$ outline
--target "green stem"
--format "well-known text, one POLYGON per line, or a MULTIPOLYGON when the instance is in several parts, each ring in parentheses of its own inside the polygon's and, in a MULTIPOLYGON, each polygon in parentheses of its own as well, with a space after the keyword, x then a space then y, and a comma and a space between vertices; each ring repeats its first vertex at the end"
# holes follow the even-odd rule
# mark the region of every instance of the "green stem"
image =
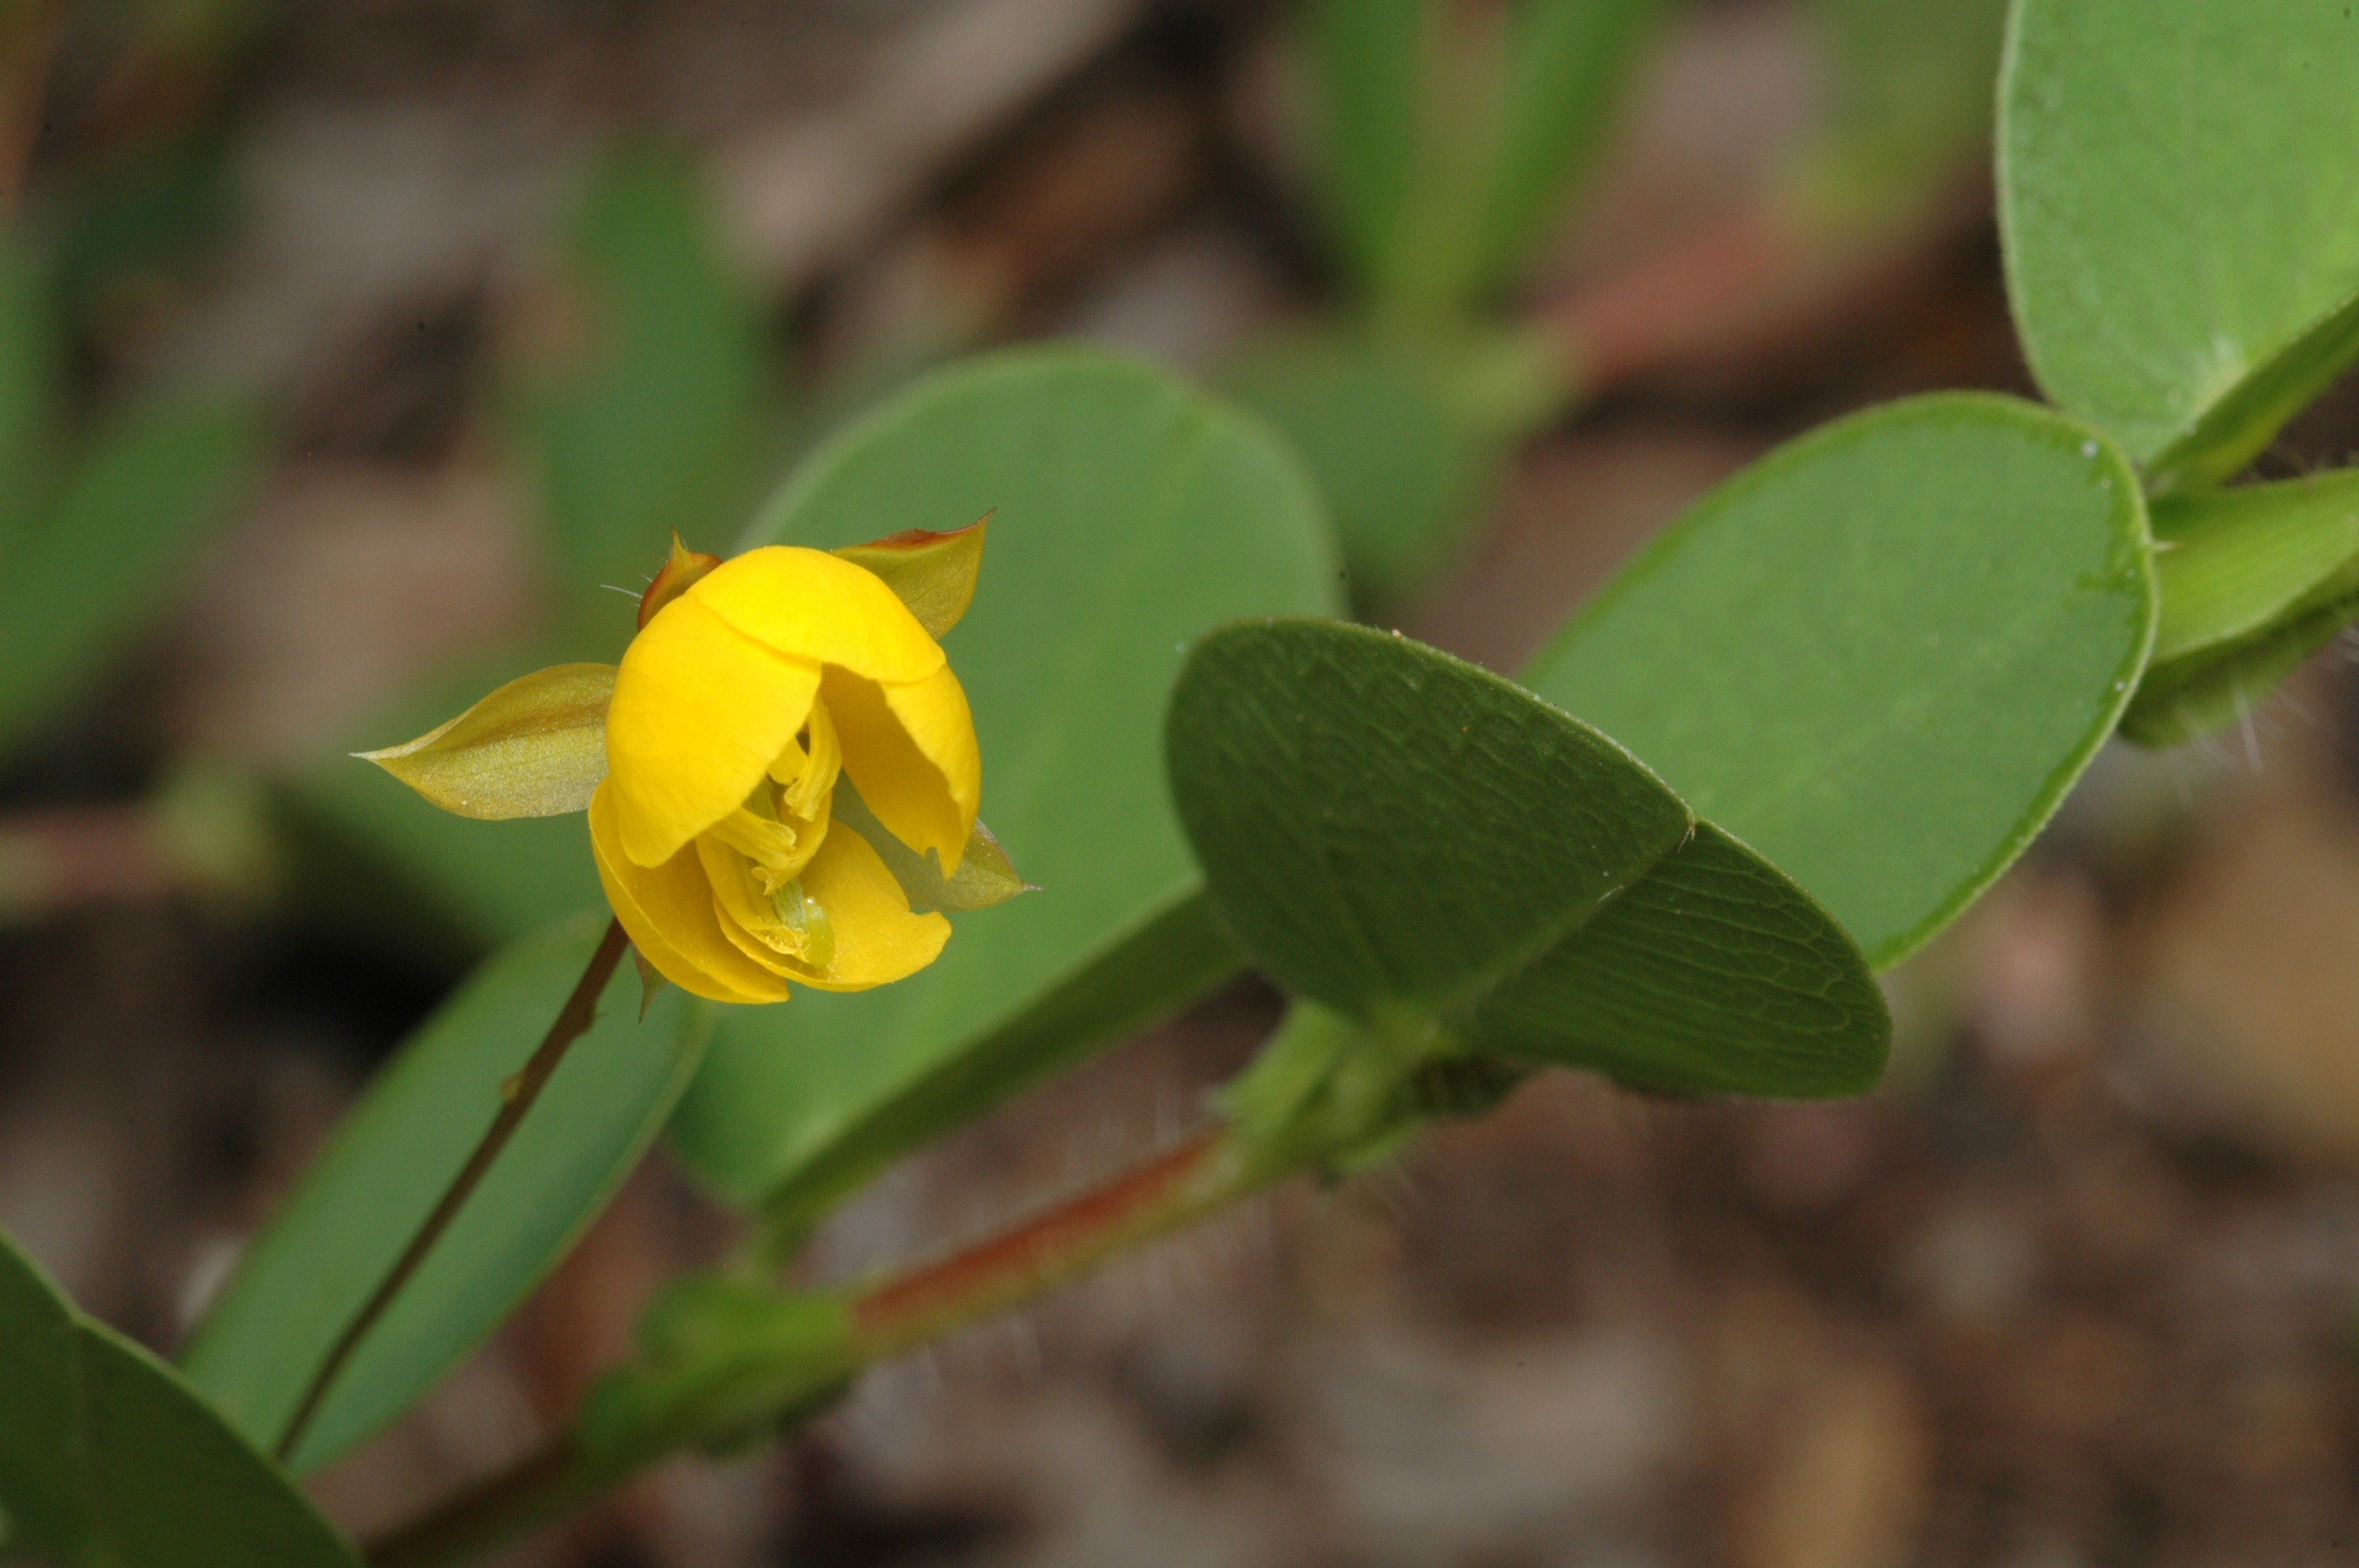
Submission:
MULTIPOLYGON (((889 1359, 955 1328, 1037 1297, 1119 1251, 1180 1227, 1266 1184, 1223 1133, 1208 1133, 1188 1141, 1082 1195, 970 1249, 844 1297, 853 1330, 844 1378, 889 1359)), ((671 1452, 694 1445, 707 1433, 673 1426, 620 1450, 590 1454, 569 1434, 382 1541, 369 1550, 371 1568, 440 1568, 496 1546, 560 1514, 671 1452)))
POLYGON ((618 921, 610 925, 573 990, 541 1043, 520 1073, 502 1086, 503 1106, 469 1159, 381 1282, 350 1322, 319 1367, 274 1448, 281 1464, 288 1462, 347 1361, 411 1279, 495 1162, 574 1041, 588 1032, 594 1021, 596 1006, 629 943, 618 921))
POLYGON ((743 1441, 751 1430, 788 1427, 826 1407, 854 1376, 945 1334, 1037 1297, 1118 1253, 1226 1206, 1300 1171, 1347 1168, 1381 1154, 1443 1106, 1426 1106, 1412 1088, 1421 1071, 1462 1055, 1446 1036, 1430 1028, 1378 1029, 1299 1001, 1261 1055, 1223 1098, 1227 1121, 987 1240, 875 1285, 813 1299, 845 1327, 819 1346, 799 1339, 792 1349, 731 1364, 729 1385, 692 1380, 676 1385, 636 1411, 620 1433, 587 1423, 371 1546, 372 1568, 440 1568, 511 1541, 675 1451, 743 1441))

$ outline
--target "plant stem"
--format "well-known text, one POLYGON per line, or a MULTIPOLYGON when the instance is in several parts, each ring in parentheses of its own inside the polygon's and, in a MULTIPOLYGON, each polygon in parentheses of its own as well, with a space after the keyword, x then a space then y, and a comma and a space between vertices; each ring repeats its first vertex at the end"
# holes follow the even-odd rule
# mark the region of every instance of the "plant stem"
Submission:
MULTIPOLYGON (((998 1236, 867 1289, 850 1292, 847 1304, 853 1326, 850 1373, 865 1369, 961 1325, 1036 1297, 1117 1252, 1247 1195, 1279 1173, 1242 1159, 1224 1133, 1207 1131, 998 1236)), ((566 1433, 538 1452, 371 1547, 371 1568, 440 1568, 509 1541, 669 1453, 694 1444, 695 1434, 670 1433, 626 1453, 587 1454, 566 1433)))
POLYGON ((851 1303, 854 1341, 863 1366, 891 1358, 955 1327, 1039 1295, 1131 1244, 1180 1226, 1244 1194, 1216 1134, 1199 1135, 1100 1186, 1003 1234, 869 1290, 851 1303))
POLYGON ((629 942, 618 921, 610 921, 603 938, 548 1033, 519 1073, 502 1085, 503 1107, 466 1162, 372 1295, 352 1319, 320 1366, 275 1447, 276 1458, 286 1464, 348 1359, 408 1283, 493 1166, 575 1040, 589 1032, 598 1003, 629 942))

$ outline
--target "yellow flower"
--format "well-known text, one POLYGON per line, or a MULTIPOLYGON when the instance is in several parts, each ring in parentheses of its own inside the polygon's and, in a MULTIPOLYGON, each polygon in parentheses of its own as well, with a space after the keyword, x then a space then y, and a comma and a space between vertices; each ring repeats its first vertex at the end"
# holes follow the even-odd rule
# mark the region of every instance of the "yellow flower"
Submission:
POLYGON ((699 995, 733 1003, 785 1000, 789 983, 853 991, 899 979, 933 961, 951 934, 940 910, 984 907, 1024 888, 978 820, 981 764, 965 695, 937 642, 970 600, 984 530, 980 524, 949 535, 909 533, 837 553, 770 546, 723 562, 679 546, 642 602, 641 628, 618 666, 560 665, 509 684, 459 718, 406 745, 366 754, 444 808, 485 818, 587 809, 596 868, 613 910, 644 958, 669 979, 699 995))

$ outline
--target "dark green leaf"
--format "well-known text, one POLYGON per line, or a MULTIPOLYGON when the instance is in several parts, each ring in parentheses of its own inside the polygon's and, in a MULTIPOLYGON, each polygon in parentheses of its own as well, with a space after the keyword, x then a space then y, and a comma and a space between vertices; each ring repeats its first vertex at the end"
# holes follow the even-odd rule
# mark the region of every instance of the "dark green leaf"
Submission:
POLYGON ((173 1371, 141 1348, 75 1309, 5 1235, 0 1233, 0 1509, 30 1542, 64 1568, 358 1568, 358 1557, 288 1481, 251 1447, 173 1371))
POLYGON ((1861 954, 1824 909, 1768 862, 1708 822, 1699 822, 1693 836, 1565 943, 1500 984, 1462 1027, 1470 1044, 1506 1054, 1600 1067, 1631 1087, 1668 1094, 1724 1093, 1815 1098, 1863 1092, 1881 1077, 1890 1023, 1861 954))
POLYGON ((221 520, 258 464, 262 439, 254 409, 242 404, 179 401, 135 410, 101 433, 65 484, 63 494, 21 532, 0 566, 0 745, 14 739, 62 698, 128 635, 169 591, 206 528, 221 520))
MULTIPOLYGON (((499 1109, 502 1082, 522 1066, 569 996, 607 922, 603 912, 577 917, 514 945, 483 968, 401 1050, 345 1120, 330 1149, 248 1252, 184 1357, 190 1376, 255 1443, 274 1444, 316 1367, 444 1191, 499 1109)), ((508 1314, 594 1217, 659 1128, 698 1060, 710 1021, 706 1008, 675 990, 657 997, 641 1022, 638 979, 625 972, 608 987, 596 1026, 574 1044, 493 1171, 334 1385, 295 1456, 304 1469, 339 1454, 400 1414, 508 1314)))
POLYGON ((1327 608, 1336 575, 1310 487, 1293 460, 1258 428, 1145 364, 1071 347, 996 354, 945 372, 914 389, 821 452, 765 514, 746 543, 847 544, 894 529, 956 526, 995 507, 978 593, 944 645, 971 700, 984 762, 983 811, 1020 874, 1041 888, 1000 907, 962 915, 942 958, 912 979, 855 996, 801 992, 785 1006, 731 1011, 673 1129, 679 1152, 719 1190, 800 1217, 903 1153, 1229 972, 1231 958, 1192 919, 1193 868, 1166 806, 1158 762, 1157 720, 1186 640, 1236 615, 1327 608))
POLYGON ((1174 695, 1166 734, 1173 794, 1223 922, 1256 962, 1289 990, 1387 1030, 1431 1018, 1467 1044, 1535 1060, 1596 1068, 1649 1090, 1791 1096, 1857 1092, 1873 1085, 1883 1064, 1889 1022, 1864 960, 1832 919, 1768 864, 1694 816, 1664 784, 1616 743, 1506 681, 1403 638, 1330 622, 1281 620, 1223 629, 1197 646, 1174 695))
POLYGON ((2359 56, 2359 15, 2343 0, 2151 0, 2136 5, 2020 0, 2011 27, 2000 107, 2001 208, 2013 307, 2035 373, 2054 400, 2101 426, 2163 484, 2201 484, 2236 472, 2359 351, 2359 99, 2348 64, 2359 56))
POLYGON ((1770 859, 1829 907, 1878 967, 1895 962, 1936 932, 2008 864, 2051 814, 2120 716, 2146 659, 2157 614, 2146 519, 2134 474, 2116 450, 2075 422, 2012 399, 1951 394, 1897 403, 1829 425, 1785 447, 1706 496, 1586 605, 1527 673, 1532 689, 1630 745, 1698 810, 1770 859))

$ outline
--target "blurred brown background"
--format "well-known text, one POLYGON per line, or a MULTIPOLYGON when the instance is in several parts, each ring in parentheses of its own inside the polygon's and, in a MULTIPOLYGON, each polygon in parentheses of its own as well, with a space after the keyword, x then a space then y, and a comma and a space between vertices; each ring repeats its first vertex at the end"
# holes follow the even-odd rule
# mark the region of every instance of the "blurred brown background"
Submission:
MULTIPOLYGON (((2029 858, 1953 931, 1889 979, 1903 1037, 1887 1087, 1862 1102, 1807 1108, 1652 1105, 1566 1074, 1537 1079, 1497 1114, 1433 1134, 1396 1167, 1332 1192, 1294 1188, 876 1378, 809 1432, 759 1455, 675 1465, 515 1557, 530 1563, 1540 1568, 2024 1568, 2346 1563, 2359 1553, 2352 1308, 2359 1287, 2359 687, 2337 647, 2238 732, 2178 754, 2108 753, 2029 858)), ((538 278, 552 222, 589 152, 625 132, 691 148, 742 276, 775 313, 775 371, 814 430, 940 353, 1035 334, 1103 338, 1197 371, 1324 297, 1276 7, 1240 0, 811 0, 787 5, 315 0, 260 15, 239 49, 182 84, 220 123, 234 222, 203 265, 125 299, 76 373, 91 379, 223 366, 283 391, 282 432, 268 481, 135 653, 0 770, 0 842, 19 857, 0 955, 0 1220, 93 1312, 168 1349, 383 1054, 462 972, 463 949, 374 944, 163 865, 121 816, 170 759, 301 757, 434 663, 500 644, 537 615, 527 498, 491 454, 488 366, 552 325, 538 278)), ((2029 389, 2008 325, 1986 190, 1973 180, 1866 262, 1696 315, 1697 330, 1520 454, 1486 535, 1399 620, 1412 633, 1507 670, 1638 540, 1767 446, 1847 408, 1923 387, 2029 389)), ((1810 121, 1823 76, 1796 11, 1763 0, 1682 7, 1539 291, 1596 298, 1746 202, 1810 121)), ((321 1480, 331 1511, 364 1530, 519 1451, 622 1349, 635 1308, 661 1279, 725 1246, 732 1225, 656 1158, 521 1318, 403 1426, 321 1480)), ((1189 1118, 1275 1017, 1269 995, 1243 986, 912 1162, 828 1226, 804 1268, 830 1278, 944 1245, 1114 1166, 1189 1118)), ((123 104, 69 53, 22 160, 35 184, 123 104)), ((2344 460, 2359 443, 2359 399, 2346 387, 2295 427, 2276 466, 2344 460)))

